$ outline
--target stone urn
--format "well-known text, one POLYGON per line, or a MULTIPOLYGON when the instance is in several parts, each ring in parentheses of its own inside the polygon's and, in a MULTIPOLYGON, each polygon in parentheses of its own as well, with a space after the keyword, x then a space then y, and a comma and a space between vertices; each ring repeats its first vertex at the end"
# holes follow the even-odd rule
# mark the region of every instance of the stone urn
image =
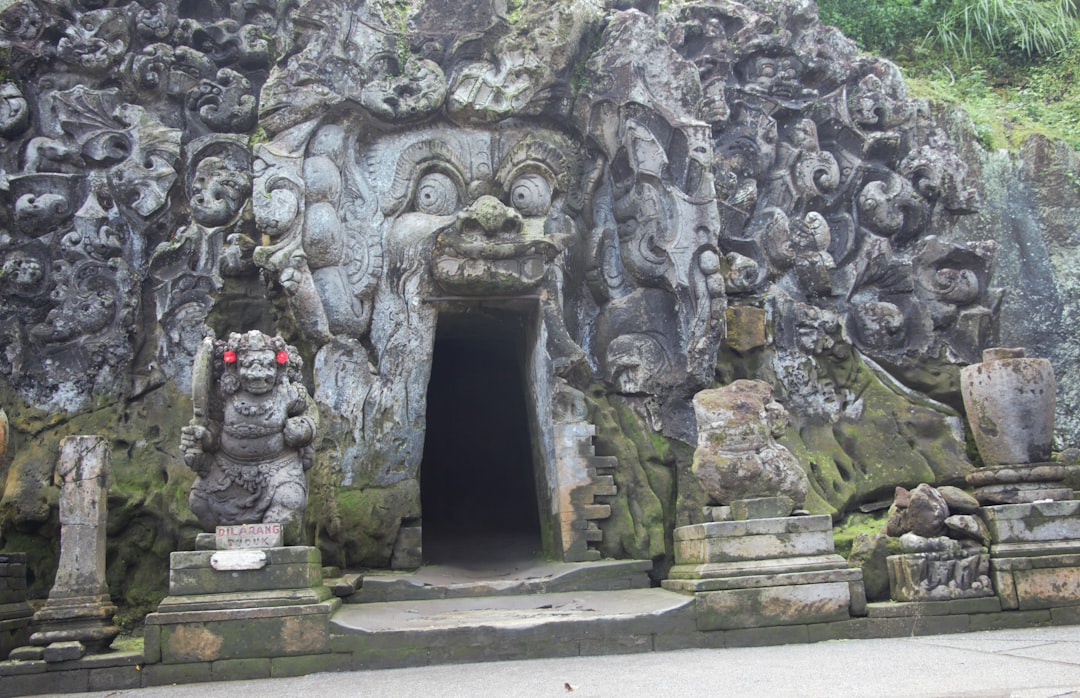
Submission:
POLYGON ((961 387, 964 404, 977 447, 985 465, 967 477, 968 484, 977 488, 975 494, 982 504, 1001 504, 1034 501, 1038 499, 1070 499, 1071 491, 1062 485, 1066 472, 1064 466, 1050 462, 1053 438, 1056 385, 1052 366, 1046 358, 1026 358, 1024 348, 992 348, 984 350, 982 362, 961 368, 961 387))

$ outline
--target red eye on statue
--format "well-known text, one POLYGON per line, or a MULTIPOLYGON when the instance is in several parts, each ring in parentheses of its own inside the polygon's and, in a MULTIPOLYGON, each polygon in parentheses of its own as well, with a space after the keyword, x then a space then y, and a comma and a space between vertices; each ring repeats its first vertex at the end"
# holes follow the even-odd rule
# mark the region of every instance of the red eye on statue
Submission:
POLYGON ((286 364, 289 359, 288 353, 285 351, 279 351, 276 355, 276 362, 279 364, 286 364))
POLYGON ((236 362, 237 356, 235 352, 230 350, 231 351, 225 351, 223 355, 223 361, 227 364, 231 364, 236 362))

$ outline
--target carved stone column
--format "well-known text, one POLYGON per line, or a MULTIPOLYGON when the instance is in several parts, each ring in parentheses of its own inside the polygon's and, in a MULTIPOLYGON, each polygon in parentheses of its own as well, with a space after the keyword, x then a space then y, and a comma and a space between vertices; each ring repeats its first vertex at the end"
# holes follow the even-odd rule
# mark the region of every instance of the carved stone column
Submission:
POLYGON ((61 551, 57 574, 46 605, 34 615, 35 632, 31 635, 30 643, 41 646, 61 642, 79 642, 88 651, 101 651, 108 647, 120 630, 111 622, 117 608, 111 602, 105 575, 107 492, 107 479, 111 458, 105 438, 101 436, 73 436, 63 439, 56 475, 61 482, 59 509, 61 525, 61 551))

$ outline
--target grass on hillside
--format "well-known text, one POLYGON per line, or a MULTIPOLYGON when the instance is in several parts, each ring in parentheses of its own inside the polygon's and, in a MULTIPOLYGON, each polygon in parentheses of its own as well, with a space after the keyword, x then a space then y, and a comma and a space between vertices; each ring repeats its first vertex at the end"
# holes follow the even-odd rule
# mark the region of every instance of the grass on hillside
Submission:
MULTIPOLYGON (((1019 0, 889 0, 870 4, 861 0, 819 0, 821 20, 837 26, 858 43, 861 49, 893 60, 903 71, 912 97, 960 105, 972 116, 980 142, 989 149, 1014 149, 1032 132, 1067 141, 1074 148, 1080 149, 1080 20, 1074 0, 1022 0, 1030 4, 1057 7, 1061 24, 1050 28, 1019 24, 1010 33, 1002 29, 988 39, 977 31, 970 31, 962 44, 943 42, 941 25, 961 7, 992 7, 999 4, 1005 11, 1019 0), (1057 42, 1045 43, 1040 51, 1025 36, 1037 31, 1056 32, 1057 42)), ((954 30, 953 37, 966 35, 954 30)))

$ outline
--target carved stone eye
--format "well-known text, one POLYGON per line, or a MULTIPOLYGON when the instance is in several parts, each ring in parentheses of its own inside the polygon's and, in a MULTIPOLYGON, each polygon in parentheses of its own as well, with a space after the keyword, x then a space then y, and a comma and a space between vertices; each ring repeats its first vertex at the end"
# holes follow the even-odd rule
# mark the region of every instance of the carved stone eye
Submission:
POLYGON ((516 179, 510 189, 510 203, 521 213, 526 216, 537 216, 546 214, 551 205, 552 193, 550 184, 542 175, 532 173, 522 175, 516 179))
POLYGON ((453 214, 459 207, 459 201, 458 190, 451 178, 443 173, 433 172, 422 177, 417 187, 414 204, 415 210, 426 214, 443 216, 453 214))

